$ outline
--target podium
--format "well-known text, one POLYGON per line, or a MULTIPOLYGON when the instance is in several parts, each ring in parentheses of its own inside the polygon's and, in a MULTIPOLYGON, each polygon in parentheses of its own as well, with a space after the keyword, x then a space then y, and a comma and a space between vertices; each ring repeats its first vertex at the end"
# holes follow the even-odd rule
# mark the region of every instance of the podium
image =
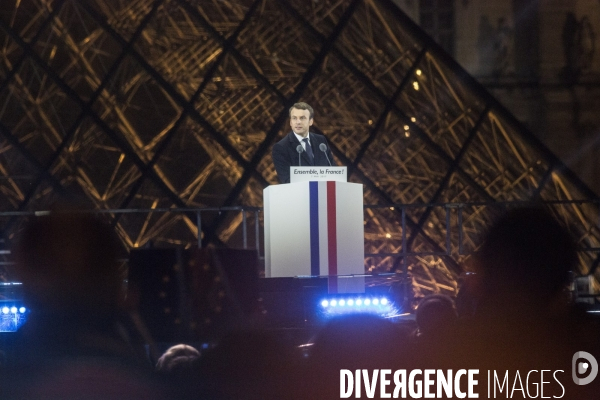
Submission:
POLYGON ((265 265, 266 277, 288 277, 329 276, 329 291, 336 293, 351 292, 355 293, 364 292, 364 277, 353 277, 349 275, 364 275, 364 265, 363 188, 361 184, 336 181, 305 181, 296 183, 268 186, 263 193, 265 215, 264 219, 265 235, 265 265))

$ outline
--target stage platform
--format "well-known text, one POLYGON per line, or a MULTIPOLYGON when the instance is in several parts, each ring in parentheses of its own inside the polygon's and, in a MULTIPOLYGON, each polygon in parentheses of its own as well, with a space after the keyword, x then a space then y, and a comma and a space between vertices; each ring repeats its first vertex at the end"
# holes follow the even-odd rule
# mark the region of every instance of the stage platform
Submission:
MULTIPOLYGON (((351 309, 345 302, 349 299, 380 299, 385 298, 389 303, 389 311, 385 317, 398 318, 397 315, 410 313, 410 306, 405 295, 405 289, 399 276, 395 274, 374 276, 365 275, 365 293, 328 294, 328 277, 272 278, 259 278, 259 304, 264 315, 264 322, 266 326, 276 328, 303 328, 322 325, 333 316, 321 303, 332 299, 344 300, 344 306, 336 305, 337 316, 344 312, 361 312, 360 308, 355 307, 351 309)), ((364 311, 378 311, 364 307, 364 311)))

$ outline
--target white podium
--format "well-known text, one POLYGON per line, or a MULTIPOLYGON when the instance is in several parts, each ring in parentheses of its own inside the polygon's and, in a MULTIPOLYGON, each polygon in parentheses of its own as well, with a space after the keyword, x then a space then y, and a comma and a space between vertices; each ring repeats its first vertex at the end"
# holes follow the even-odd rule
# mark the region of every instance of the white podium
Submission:
POLYGON ((363 189, 361 184, 333 181, 309 181, 296 183, 268 186, 263 193, 264 200, 265 254, 266 277, 330 276, 328 291, 336 293, 352 292, 356 293, 364 292, 364 276, 356 278, 349 275, 364 275, 363 189))

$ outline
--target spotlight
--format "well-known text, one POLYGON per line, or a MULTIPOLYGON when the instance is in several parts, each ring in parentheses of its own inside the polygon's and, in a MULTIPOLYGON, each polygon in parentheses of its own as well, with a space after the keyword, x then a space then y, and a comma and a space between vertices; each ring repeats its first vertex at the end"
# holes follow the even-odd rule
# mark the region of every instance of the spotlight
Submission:
POLYGON ((364 304, 367 306, 371 304, 371 300, 367 298, 367 299, 364 300, 364 304))
POLYGON ((330 305, 333 307, 337 306, 337 301, 335 300, 331 300, 330 305))
POLYGON ((344 301, 343 299, 339 301, 339 305, 341 306, 345 306, 346 303, 345 300, 344 301))
POLYGON ((19 310, 19 312, 23 314, 24 313, 26 312, 26 308, 24 307, 20 307, 19 310))
POLYGON ((10 311, 9 307, 3 307, 2 309, 2 313, 4 314, 8 314, 10 311))
POLYGON ((374 298, 372 302, 373 304, 374 305, 379 305, 379 299, 375 298, 375 300, 374 298))
POLYGON ((362 306, 363 302, 363 300, 359 298, 359 299, 356 300, 356 305, 358 306, 362 306))
POLYGON ((10 312, 14 314, 16 314, 18 310, 17 307, 13 307, 15 306, 11 307, 10 312))
POLYGON ((355 303, 353 299, 349 299, 347 303, 349 306, 353 306, 354 304, 355 303))
POLYGON ((327 300, 323 300, 321 303, 322 307, 327 307, 329 306, 329 302, 327 300))
POLYGON ((387 305, 389 302, 387 298, 381 298, 380 302, 381 302, 382 305, 387 305))

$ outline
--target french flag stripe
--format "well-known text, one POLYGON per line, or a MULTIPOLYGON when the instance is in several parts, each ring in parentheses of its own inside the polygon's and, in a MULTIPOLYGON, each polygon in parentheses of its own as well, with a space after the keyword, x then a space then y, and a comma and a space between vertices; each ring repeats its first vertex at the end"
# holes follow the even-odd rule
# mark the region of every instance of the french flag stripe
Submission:
MULTIPOLYGON (((337 212, 336 207, 336 183, 332 181, 327 182, 327 216, 328 246, 329 276, 337 275, 337 227, 336 216, 337 212)), ((337 279, 329 279, 329 291, 333 292, 337 291, 337 279)))
POLYGON ((309 184, 309 198, 310 210, 310 243, 311 275, 315 276, 320 275, 319 235, 319 189, 318 182, 311 181, 309 184))
POLYGON ((318 182, 320 196, 318 200, 319 215, 322 217, 319 226, 319 244, 320 266, 319 276, 320 275, 324 276, 329 274, 328 263, 329 263, 328 250, 328 226, 326 218, 328 210, 327 207, 327 182, 323 181, 318 182))

